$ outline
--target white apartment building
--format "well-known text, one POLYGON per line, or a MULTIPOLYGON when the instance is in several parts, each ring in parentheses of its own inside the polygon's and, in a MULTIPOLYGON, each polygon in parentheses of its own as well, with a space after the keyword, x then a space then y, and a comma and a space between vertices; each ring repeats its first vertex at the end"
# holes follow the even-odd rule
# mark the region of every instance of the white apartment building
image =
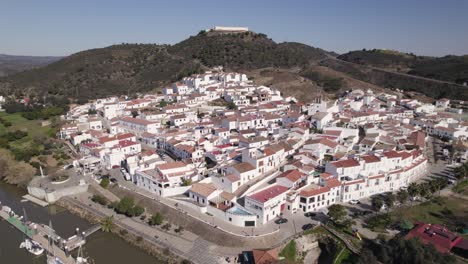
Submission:
POLYGON ((264 224, 272 220, 276 217, 278 217, 285 208, 286 200, 286 194, 289 190, 289 188, 284 186, 278 185, 274 185, 268 187, 253 194, 249 195, 245 197, 245 208, 257 216, 257 223, 264 224))
POLYGON ((160 122, 151 121, 143 119, 137 118, 128 117, 124 117, 120 119, 119 124, 119 128, 126 132, 134 133, 136 135, 140 136, 144 133, 150 133, 154 134, 158 132, 158 130, 161 126, 160 122))
POLYGON ((199 181, 198 176, 192 165, 186 164, 182 162, 172 162, 158 165, 154 169, 144 170, 143 171, 137 170, 135 173, 135 179, 137 187, 143 188, 157 195, 165 197, 177 195, 185 193, 191 186, 184 186, 183 180, 191 180, 194 182, 199 181))

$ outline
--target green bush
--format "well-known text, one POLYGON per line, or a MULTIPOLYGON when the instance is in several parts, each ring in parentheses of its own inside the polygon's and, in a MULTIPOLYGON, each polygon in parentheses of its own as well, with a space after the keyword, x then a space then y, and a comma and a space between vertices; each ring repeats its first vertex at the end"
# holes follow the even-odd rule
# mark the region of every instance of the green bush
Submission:
POLYGON ((104 188, 107 188, 109 186, 110 182, 109 178, 103 178, 100 183, 100 186, 104 188))
POLYGON ((105 206, 106 205, 108 204, 108 200, 104 197, 99 195, 93 195, 91 199, 94 202, 105 206))
POLYGON ((159 213, 154 214, 149 220, 148 223, 153 226, 155 225, 159 225, 158 226, 162 224, 164 220, 163 216, 159 213))

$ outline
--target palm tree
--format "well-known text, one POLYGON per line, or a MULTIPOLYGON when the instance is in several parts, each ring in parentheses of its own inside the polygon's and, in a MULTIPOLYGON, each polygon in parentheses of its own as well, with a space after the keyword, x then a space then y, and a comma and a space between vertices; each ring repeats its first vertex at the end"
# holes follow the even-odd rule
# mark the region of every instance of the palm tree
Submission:
POLYGON ((399 190, 397 194, 397 200, 402 204, 404 204, 408 199, 409 195, 407 191, 402 189, 403 190, 399 190))
POLYGON ((454 174, 455 176, 458 180, 462 179, 466 177, 468 173, 468 164, 466 163, 459 167, 458 167, 454 170, 454 174))
POLYGON ((427 199, 431 197, 432 195, 431 187, 430 183, 424 183, 419 185, 420 187, 420 195, 425 198, 427 199))
POLYGON ((111 216, 105 217, 105 218, 101 220, 101 230, 104 232, 110 232, 112 229, 114 224, 113 221, 113 215, 111 216))
POLYGON ((414 182, 412 182, 408 187, 408 193, 412 199, 411 198, 411 203, 412 205, 413 198, 419 195, 421 191, 420 185, 419 185, 414 182))

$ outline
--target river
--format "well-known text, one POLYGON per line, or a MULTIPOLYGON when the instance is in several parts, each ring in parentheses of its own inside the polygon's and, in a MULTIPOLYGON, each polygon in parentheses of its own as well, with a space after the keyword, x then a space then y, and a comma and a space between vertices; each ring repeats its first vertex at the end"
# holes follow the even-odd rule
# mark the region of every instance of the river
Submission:
MULTIPOLYGON (((51 220, 53 227, 61 237, 67 238, 74 234, 76 228, 84 230, 92 226, 90 223, 70 213, 59 206, 51 205, 45 208, 36 205, 30 202, 21 202, 24 191, 16 187, 0 181, 0 202, 4 205, 11 207, 17 214, 22 215, 23 209, 25 210, 29 220, 38 223, 49 223, 51 220)), ((83 249, 85 256, 91 258, 91 263, 102 264, 122 264, 133 263, 143 264, 156 263, 155 259, 141 250, 135 247, 130 245, 116 235, 99 231, 88 237, 83 249)), ((24 249, 20 249, 19 245, 23 239, 23 234, 6 222, 0 220, 0 263, 4 264, 33 264, 46 263, 45 257, 35 257, 24 249)))

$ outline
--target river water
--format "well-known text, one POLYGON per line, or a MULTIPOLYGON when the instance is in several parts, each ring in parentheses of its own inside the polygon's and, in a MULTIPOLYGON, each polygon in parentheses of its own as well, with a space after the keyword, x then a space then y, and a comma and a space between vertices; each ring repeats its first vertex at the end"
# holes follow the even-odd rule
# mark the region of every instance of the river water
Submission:
MULTIPOLYGON (((67 238, 73 235, 76 228, 84 230, 92 226, 90 223, 72 214, 60 207, 53 205, 43 208, 30 202, 21 202, 24 192, 16 187, 0 182, 0 202, 4 205, 11 207, 17 214, 23 215, 23 208, 26 212, 28 220, 38 223, 49 223, 51 220, 53 227, 61 237, 67 238)), ((142 264, 157 263, 154 258, 137 248, 130 245, 116 235, 99 231, 88 237, 83 249, 85 256, 91 258, 91 263, 102 264, 142 264)), ((33 264, 46 263, 45 256, 37 257, 31 254, 24 249, 19 248, 20 243, 24 239, 22 234, 8 223, 0 220, 0 264, 33 264)))

